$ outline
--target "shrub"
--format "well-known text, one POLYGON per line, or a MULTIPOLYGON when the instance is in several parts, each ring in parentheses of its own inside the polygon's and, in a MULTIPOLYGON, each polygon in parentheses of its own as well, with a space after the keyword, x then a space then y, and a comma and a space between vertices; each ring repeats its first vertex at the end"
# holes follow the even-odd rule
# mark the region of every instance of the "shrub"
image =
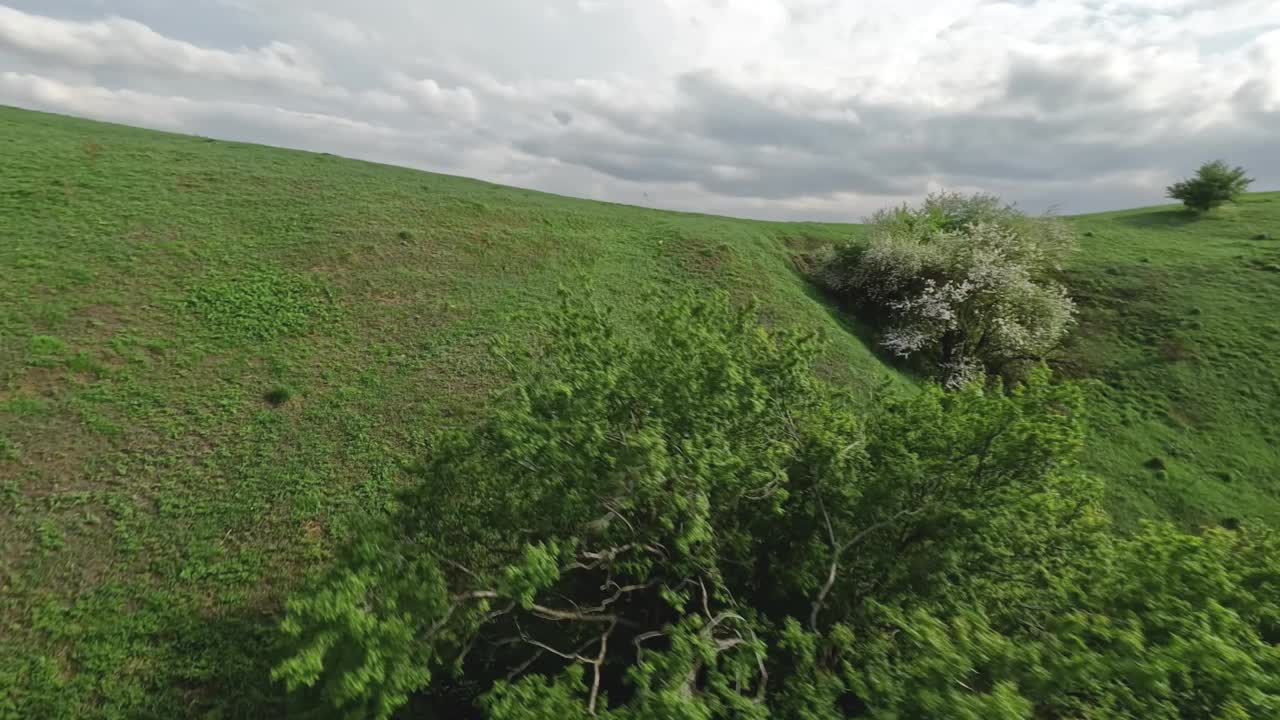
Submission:
POLYGON ((1272 646, 1280 618, 1280 552, 1267 537, 1219 533, 1199 539, 1157 526, 1131 540, 1111 540, 1098 505, 1101 488, 1074 469, 1082 437, 1080 393, 1038 372, 1008 394, 971 385, 951 394, 931 386, 863 418, 813 374, 814 338, 766 328, 718 296, 652 310, 635 334, 621 335, 609 314, 568 302, 546 327, 547 342, 532 350, 503 351, 517 378, 487 422, 436 437, 417 485, 405 491, 389 518, 372 520, 342 551, 339 562, 290 600, 283 628, 294 649, 274 671, 302 704, 316 702, 324 716, 387 717, 420 692, 425 706, 473 708, 496 720, 547 718, 983 717, 1266 717, 1280 701, 1280 660, 1272 646))
POLYGON ((900 357, 921 357, 949 387, 960 387, 981 373, 1012 373, 1016 364, 1039 360, 1060 341, 1070 328, 1074 307, 1064 288, 1050 277, 1074 248, 1074 237, 1065 224, 1053 217, 1031 218, 991 196, 948 194, 931 195, 920 208, 902 207, 879 212, 870 219, 871 229, 866 243, 854 242, 836 248, 820 274, 826 285, 852 301, 882 330, 881 344, 900 357))
POLYGON ((1203 164, 1194 177, 1177 182, 1167 188, 1167 197, 1182 201, 1187 208, 1197 212, 1206 212, 1228 202, 1234 202, 1239 194, 1245 192, 1253 180, 1247 177, 1244 168, 1230 166, 1223 161, 1219 160, 1203 164))

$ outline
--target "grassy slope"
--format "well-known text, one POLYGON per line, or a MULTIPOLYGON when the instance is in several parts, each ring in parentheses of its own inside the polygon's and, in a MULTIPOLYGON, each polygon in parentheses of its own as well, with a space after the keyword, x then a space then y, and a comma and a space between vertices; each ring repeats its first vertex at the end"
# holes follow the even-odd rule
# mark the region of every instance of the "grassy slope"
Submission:
POLYGON ((625 315, 647 294, 715 288, 760 297, 767 317, 824 331, 834 342, 826 367, 836 377, 868 390, 893 378, 815 296, 789 262, 790 247, 827 243, 851 232, 848 226, 759 223, 595 203, 327 156, 181 137, 0 107, 0 443, 0 718, 20 694, 28 717, 178 716, 217 706, 231 716, 269 716, 270 626, 285 591, 307 567, 324 558, 355 516, 384 502, 429 431, 471 417, 498 377, 484 346, 498 332, 522 332, 521 314, 537 314, 555 300, 557 284, 594 283, 601 299, 625 315), (276 406, 264 396, 280 388, 292 396, 276 406))
POLYGON ((1142 517, 1170 517, 1192 526, 1254 517, 1280 525, 1280 193, 1252 194, 1199 220, 1175 207, 1160 207, 1079 217, 1074 220, 1085 237, 1068 279, 1081 306, 1081 327, 1059 365, 1068 373, 1100 379, 1088 463, 1108 480, 1112 513, 1124 524, 1142 517))
MULTIPOLYGON (((768 317, 819 329, 834 342, 825 369, 838 380, 865 391, 895 379, 843 326, 790 266, 789 254, 845 237, 851 226, 751 222, 600 204, 325 156, 168 135, 0 107, 0 491, 0 719, 20 693, 28 716, 179 716, 217 708, 225 716, 270 716, 275 697, 264 674, 271 657, 271 623, 283 594, 306 568, 324 559, 355 517, 385 501, 425 436, 438 426, 467 422, 499 377, 483 350, 488 337, 525 328, 523 318, 547 308, 559 283, 593 282, 600 298, 625 316, 646 294, 717 288, 760 297, 768 317), (291 396, 276 406, 266 396, 282 388, 291 396)), ((1260 195, 1194 223, 1165 207, 1075 219, 1091 235, 1067 276, 1082 306, 1082 329, 1059 362, 1070 375, 1100 378, 1089 463, 1110 481, 1111 506, 1122 522, 1166 516, 1191 524, 1252 516, 1280 522, 1280 312, 1280 242, 1249 239, 1262 231, 1280 237, 1280 195, 1260 195)))

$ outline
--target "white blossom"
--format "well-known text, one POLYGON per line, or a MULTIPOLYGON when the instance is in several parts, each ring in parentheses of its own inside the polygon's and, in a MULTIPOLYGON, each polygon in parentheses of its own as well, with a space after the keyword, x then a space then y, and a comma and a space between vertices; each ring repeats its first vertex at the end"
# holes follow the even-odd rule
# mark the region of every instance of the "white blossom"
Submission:
POLYGON ((899 356, 931 355, 948 386, 967 383, 983 371, 999 371, 1012 361, 1043 356, 1059 342, 1070 328, 1074 307, 1064 289, 1047 275, 1062 264, 1075 243, 1069 227, 1054 218, 1030 218, 989 196, 932 195, 919 210, 900 208, 876 213, 867 243, 836 250, 826 272, 833 286, 883 314, 882 346, 899 356))

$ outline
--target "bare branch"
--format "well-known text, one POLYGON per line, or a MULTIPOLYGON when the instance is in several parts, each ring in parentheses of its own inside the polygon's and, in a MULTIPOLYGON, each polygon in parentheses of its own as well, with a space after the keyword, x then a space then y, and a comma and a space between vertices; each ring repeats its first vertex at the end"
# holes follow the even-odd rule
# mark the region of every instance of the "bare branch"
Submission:
POLYGON ((633 639, 633 643, 636 648, 636 652, 637 664, 642 660, 643 648, 642 644, 647 641, 655 638, 665 636, 667 633, 661 630, 655 630, 638 634, 633 639))
POLYGON ((589 713, 594 716, 596 713, 596 706, 598 698, 603 666, 607 650, 608 639, 616 626, 616 624, 611 624, 600 637, 600 648, 594 663, 594 671, 593 682, 589 698, 588 709, 589 713))
POLYGON ((820 590, 811 608, 809 623, 811 630, 817 630, 817 617, 824 604, 826 596, 834 585, 837 576, 841 552, 838 547, 831 521, 820 494, 818 500, 818 506, 822 514, 825 525, 833 552, 826 581, 820 590))
POLYGON ((613 614, 596 614, 562 610, 548 607, 534 603, 530 608, 535 614, 545 619, 560 621, 576 621, 600 623, 610 623, 627 622, 623 619, 613 614))
POLYGON ((702 595, 702 603, 704 612, 709 619, 712 617, 709 607, 709 600, 706 587, 701 577, 698 578, 698 583, 701 589, 702 595))
POLYGON ((711 637, 714 629, 722 622, 726 620, 732 620, 745 621, 743 617, 735 612, 725 611, 716 615, 707 625, 702 628, 701 633, 706 636, 711 637))
POLYGON ((605 503, 605 507, 611 515, 615 516, 621 520, 633 534, 636 532, 635 528, 627 518, 610 503, 605 503))
POLYGON ((512 612, 516 608, 516 603, 512 601, 502 608, 491 611, 484 616, 481 623, 487 623, 497 618, 512 612))
POLYGON ((818 497, 818 504, 819 508, 822 513, 825 527, 827 531, 829 540, 833 548, 837 547, 837 543, 831 521, 828 513, 825 508, 825 504, 820 494, 818 497))
POLYGON ((920 514, 926 508, 920 507, 900 510, 890 517, 872 525, 864 529, 840 546, 839 551, 842 554, 851 548, 860 543, 872 533, 881 529, 903 518, 920 514))
POLYGON ((441 558, 442 562, 447 565, 463 572, 476 580, 481 580, 480 576, 472 570, 457 562, 447 558, 441 558))
MULTIPOLYGON (((543 648, 536 648, 534 653, 532 653, 528 659, 521 663, 508 673, 506 677, 507 681, 512 681, 525 671, 546 652, 543 648)), ((521 641, 522 639, 517 638, 516 641, 521 641)))
POLYGON ((589 663, 595 662, 590 658, 584 657, 577 652, 569 653, 563 652, 547 644, 535 639, 526 636, 522 638, 523 642, 556 655, 567 660, 589 663))
MULTIPOLYGON (((757 651, 755 657, 760 675, 760 682, 756 692, 755 703, 760 704, 764 702, 769 675, 766 668, 764 660, 764 653, 757 651)), ((754 631, 751 631, 752 639, 756 639, 754 631)))
POLYGON ((659 546, 648 544, 629 543, 621 546, 609 548, 599 551, 585 551, 578 553, 578 557, 593 562, 575 562, 561 568, 562 572, 578 569, 585 570, 593 570, 611 562, 623 553, 638 549, 662 557, 666 556, 665 550, 659 546))
POLYGON ((743 497, 753 501, 759 501, 767 499, 775 494, 781 486, 782 482, 775 480, 768 483, 753 492, 744 492, 743 497))
POLYGON ((818 616, 823 607, 827 596, 835 584, 838 572, 838 564, 841 556, 851 548, 860 543, 873 533, 905 517, 921 513, 923 508, 904 509, 885 519, 863 529, 841 545, 835 546, 834 533, 831 527, 830 519, 819 497, 819 506, 822 511, 833 546, 833 553, 827 579, 814 601, 811 608, 809 623, 811 629, 816 631, 818 616))
POLYGON ((484 590, 485 591, 474 591, 450 596, 451 603, 443 614, 427 631, 426 636, 430 638, 443 629, 463 602, 480 599, 496 599, 500 597, 496 592, 484 590))
POLYGON ((485 599, 500 599, 502 596, 495 591, 489 590, 478 590, 464 593, 461 593, 450 596, 450 600, 456 604, 472 600, 485 599))
POLYGON ((509 673, 506 679, 510 680, 526 670, 546 651, 567 660, 593 665, 593 682, 588 705, 588 712, 594 716, 598 699, 604 664, 607 654, 609 637, 617 626, 617 622, 611 622, 599 636, 590 639, 571 652, 565 652, 530 636, 516 623, 521 635, 519 640, 538 649, 535 653, 509 673), (599 649, 594 658, 582 655, 583 651, 592 644, 599 642, 599 649))
POLYGON ((642 584, 636 584, 620 586, 610 580, 600 589, 606 589, 609 585, 613 585, 616 589, 613 595, 601 601, 600 605, 584 609, 583 612, 602 612, 611 604, 619 600, 623 595, 651 588, 662 583, 656 579, 642 584))

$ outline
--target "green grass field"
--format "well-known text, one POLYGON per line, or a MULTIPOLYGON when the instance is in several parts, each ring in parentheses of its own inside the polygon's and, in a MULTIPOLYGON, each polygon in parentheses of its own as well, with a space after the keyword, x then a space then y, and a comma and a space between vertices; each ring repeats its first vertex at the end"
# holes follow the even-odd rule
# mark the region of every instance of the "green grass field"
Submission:
MULTIPOLYGON (((600 300, 623 311, 673 294, 721 287, 740 300, 755 296, 769 321, 814 328, 830 341, 823 372, 869 400, 886 388, 910 388, 806 281, 794 257, 858 231, 847 225, 754 222, 590 202, 327 156, 157 133, 0 107, 0 717, 271 717, 280 697, 266 676, 275 654, 273 626, 285 594, 306 570, 325 560, 359 517, 384 505, 433 430, 473 419, 502 379, 485 346, 497 334, 520 335, 555 300, 557 287, 590 285, 600 300)), ((1065 375, 1097 380, 1090 468, 1109 480, 1112 509, 1123 526, 1144 517, 1168 517, 1190 525, 1242 518, 1280 519, 1280 240, 1280 214, 1280 194, 1255 195, 1202 221, 1165 208, 1079 217, 1083 249, 1067 276, 1082 308, 1080 332, 1057 360, 1065 375)))
POLYGON ((1171 206, 1076 217, 1082 247, 1066 277, 1080 307, 1080 325, 1057 364, 1061 375, 1098 379, 1091 420, 1093 437, 1086 457, 1089 468, 1108 480, 1111 512, 1122 525, 1144 518, 1167 517, 1192 527, 1254 518, 1280 525, 1280 192, 1248 195, 1237 205, 1223 207, 1200 219, 1171 206))

